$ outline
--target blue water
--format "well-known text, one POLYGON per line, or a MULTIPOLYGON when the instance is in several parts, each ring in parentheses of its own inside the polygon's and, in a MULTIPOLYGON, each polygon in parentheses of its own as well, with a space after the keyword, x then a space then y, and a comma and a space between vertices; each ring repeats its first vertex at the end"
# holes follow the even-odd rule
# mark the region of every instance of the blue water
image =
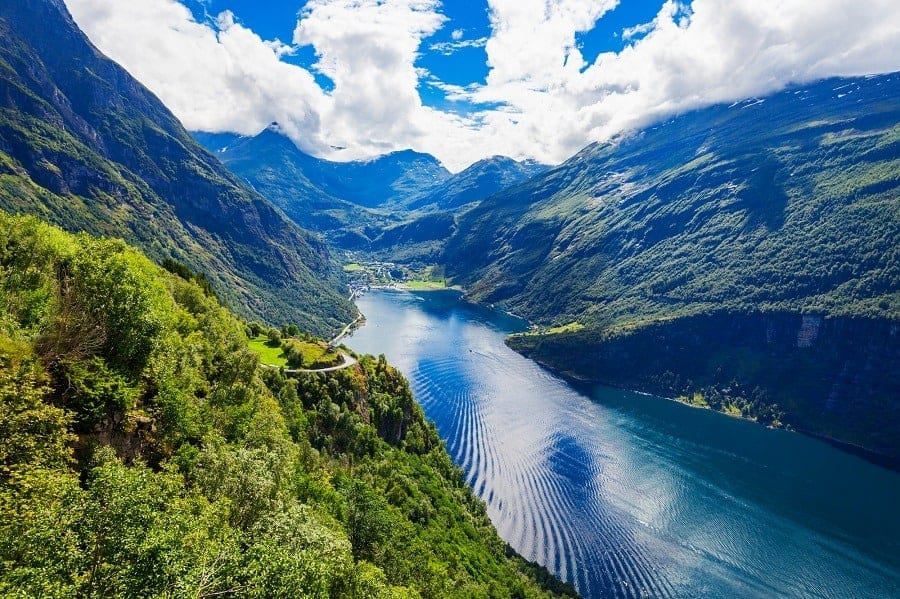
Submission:
POLYGON ((798 434, 778 431, 659 398, 599 386, 576 389, 504 346, 504 335, 523 326, 516 319, 462 302, 454 292, 411 293, 380 291, 368 293, 357 301, 368 322, 346 342, 356 351, 384 355, 407 376, 428 417, 435 422, 455 462, 463 468, 469 484, 484 501, 500 535, 524 556, 542 564, 575 585, 585 597, 900 597, 900 475, 798 434))

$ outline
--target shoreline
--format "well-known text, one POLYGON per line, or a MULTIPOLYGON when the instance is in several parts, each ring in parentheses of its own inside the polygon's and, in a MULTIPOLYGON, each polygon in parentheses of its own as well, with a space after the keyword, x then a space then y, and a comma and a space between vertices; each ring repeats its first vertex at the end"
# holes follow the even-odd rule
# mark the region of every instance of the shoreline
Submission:
MULTIPOLYGON (((466 293, 462 287, 457 285, 438 287, 431 287, 427 286, 423 287, 410 287, 406 282, 401 282, 388 285, 372 285, 367 288, 371 290, 408 291, 417 292, 454 291, 462 293, 466 293)), ((365 292, 360 292, 361 294, 365 292)))
MULTIPOLYGON (((900 458, 894 458, 857 445, 814 432, 785 425, 776 426, 761 424, 758 420, 743 415, 715 409, 708 405, 699 405, 674 397, 667 397, 654 393, 612 385, 583 376, 571 371, 563 371, 532 357, 515 352, 576 387, 587 385, 604 385, 625 391, 651 396, 683 405, 690 408, 707 410, 732 418, 744 421, 773 430, 781 430, 792 433, 797 433, 826 443, 837 449, 860 458, 874 465, 900 473, 900 458)), ((528 320, 492 305, 481 304, 466 297, 464 289, 460 286, 425 289, 411 289, 404 284, 385 286, 373 286, 369 289, 411 292, 420 291, 453 291, 462 292, 462 300, 473 305, 487 308, 530 323, 528 320)))
POLYGON ((800 434, 823 442, 841 451, 859 458, 871 464, 900 474, 900 458, 894 458, 857 445, 804 429, 787 426, 780 426, 762 425, 757 420, 741 415, 732 414, 722 410, 717 410, 709 406, 698 405, 675 398, 609 384, 581 376, 576 373, 557 369, 543 362, 520 353, 524 357, 532 361, 549 372, 559 377, 576 388, 586 385, 600 385, 674 402, 690 408, 706 410, 764 427, 771 430, 779 430, 791 433, 800 434))

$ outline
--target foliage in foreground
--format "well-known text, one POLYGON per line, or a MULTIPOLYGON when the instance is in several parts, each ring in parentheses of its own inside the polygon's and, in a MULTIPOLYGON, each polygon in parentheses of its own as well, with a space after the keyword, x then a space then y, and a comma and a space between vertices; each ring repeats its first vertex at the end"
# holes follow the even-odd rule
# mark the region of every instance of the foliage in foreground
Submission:
POLYGON ((358 366, 332 374, 290 379, 277 370, 259 368, 257 355, 247 347, 246 327, 195 283, 161 269, 120 241, 73 236, 33 219, 0 215, 0 431, 0 596, 130 596, 363 597, 536 596, 572 591, 507 551, 422 413, 402 376, 381 358, 362 357, 358 366))

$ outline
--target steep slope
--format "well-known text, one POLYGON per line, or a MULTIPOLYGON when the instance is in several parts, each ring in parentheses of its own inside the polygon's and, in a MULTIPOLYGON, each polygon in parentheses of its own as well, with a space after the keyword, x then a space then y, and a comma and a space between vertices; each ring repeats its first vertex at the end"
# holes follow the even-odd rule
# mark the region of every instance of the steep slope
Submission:
POLYGON ((370 160, 345 163, 331 163, 337 175, 336 180, 327 188, 333 193, 359 204, 370 207, 402 204, 409 198, 417 194, 422 190, 435 187, 448 178, 450 174, 437 159, 430 155, 408 150, 404 150, 387 154, 370 160))
POLYGON ((507 549, 414 399, 402 375, 382 359, 366 356, 344 371, 287 378, 278 370, 260 367, 258 356, 248 348, 245 326, 194 283, 167 272, 122 242, 67 234, 32 217, 13 217, 0 212, 0 460, 0 597, 163 597, 238 596, 247 597, 548 597, 575 591, 507 549))
POLYGON ((515 348, 570 375, 672 396, 699 397, 696 402, 768 422, 786 424, 898 458, 900 447, 894 432, 900 424, 900 382, 889 373, 900 370, 900 128, 900 75, 831 80, 783 91, 770 97, 696 111, 609 143, 593 145, 557 168, 522 185, 489 198, 461 217, 443 257, 448 269, 478 300, 496 303, 545 325, 560 325, 544 334, 516 337, 510 341, 515 348))
POLYGON ((444 245, 456 229, 456 215, 459 211, 498 192, 509 188, 547 170, 546 166, 531 161, 519 162, 506 157, 496 156, 478 162, 443 181, 435 187, 424 189, 419 196, 407 201, 403 208, 410 211, 404 222, 384 228, 371 241, 367 248, 373 257, 388 261, 406 263, 439 263, 444 245))
POLYGON ((584 324, 605 325, 721 307, 816 310, 827 313, 900 317, 897 293, 900 276, 900 221, 896 207, 900 176, 900 75, 852 80, 834 80, 783 92, 767 99, 693 112, 609 144, 591 146, 558 168, 519 187, 492 197, 461 217, 458 232, 447 246, 446 261, 477 299, 503 304, 540 321, 579 320, 584 324))
POLYGON ((191 132, 192 137, 206 149, 215 154, 221 152, 240 140, 244 139, 244 136, 234 133, 218 133, 196 132, 191 132))
POLYGON ((121 237, 139 245, 155 259, 174 258, 204 273, 224 300, 243 314, 263 317, 272 321, 292 321, 325 335, 351 317, 351 307, 327 281, 332 275, 325 244, 295 226, 256 192, 251 191, 193 140, 161 102, 120 67, 100 54, 78 29, 60 0, 24 0, 0 4, 0 207, 15 212, 34 213, 71 230, 121 237))
POLYGON ((545 171, 549 168, 533 161, 519 162, 504 156, 496 156, 476 162, 462 171, 451 176, 441 183, 436 189, 428 190, 421 196, 407 203, 407 208, 416 209, 430 207, 434 210, 451 210, 482 199, 513 186, 545 171))

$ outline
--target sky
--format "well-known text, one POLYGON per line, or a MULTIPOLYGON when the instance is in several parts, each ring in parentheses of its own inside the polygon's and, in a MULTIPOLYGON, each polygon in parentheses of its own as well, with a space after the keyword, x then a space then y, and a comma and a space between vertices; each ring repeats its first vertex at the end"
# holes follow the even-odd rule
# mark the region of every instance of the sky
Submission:
POLYGON ((93 43, 155 93, 189 130, 253 135, 274 121, 303 151, 332 160, 361 159, 408 148, 434 155, 454 172, 494 154, 558 164, 586 146, 691 109, 770 94, 789 85, 833 77, 900 71, 900 1, 889 0, 499 0, 65 0, 70 12, 93 43))

